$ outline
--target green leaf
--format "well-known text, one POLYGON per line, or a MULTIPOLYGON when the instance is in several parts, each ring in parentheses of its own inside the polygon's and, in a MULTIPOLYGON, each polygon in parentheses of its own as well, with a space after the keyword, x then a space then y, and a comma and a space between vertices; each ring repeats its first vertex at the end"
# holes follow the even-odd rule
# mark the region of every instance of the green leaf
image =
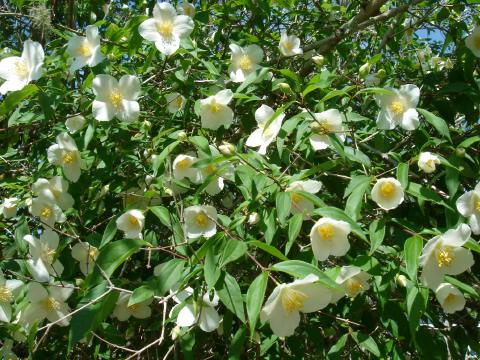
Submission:
POLYGON ((173 227, 172 226, 171 222, 171 218, 169 210, 163 206, 153 206, 155 207, 150 207, 149 209, 160 221, 163 225, 169 228, 173 227))
POLYGON ((285 255, 289 255, 288 254, 294 242, 298 236, 300 232, 303 222, 303 214, 295 214, 294 216, 290 218, 288 225, 288 241, 285 247, 285 255))
POLYGON ((406 265, 406 270, 411 280, 416 281, 417 275, 417 270, 419 262, 419 258, 422 250, 423 244, 422 239, 418 236, 414 236, 409 238, 405 241, 404 248, 404 254, 406 265))
POLYGON ((291 206, 291 194, 288 192, 279 192, 276 196, 276 206, 278 218, 281 224, 284 224, 287 216, 290 214, 291 206))
POLYGON ((154 293, 154 291, 148 286, 140 286, 134 290, 129 299, 127 306, 130 306, 139 303, 143 302, 153 297, 154 293))
POLYGON ((265 67, 253 72, 247 76, 243 83, 237 88, 236 93, 240 93, 254 82, 259 82, 265 78, 269 71, 269 70, 269 68, 265 68, 265 67))
POLYGON ((160 154, 160 155, 156 156, 153 162, 153 165, 154 175, 157 175, 163 168, 161 167, 163 164, 168 155, 182 142, 180 141, 174 141, 174 142, 166 146, 160 154))
POLYGON ((365 334, 358 332, 353 332, 351 333, 352 337, 362 350, 367 350, 377 357, 377 358, 380 357, 380 351, 377 344, 376 343, 373 338, 365 334))
POLYGON ((316 209, 313 213, 326 217, 330 217, 336 220, 340 220, 348 222, 350 225, 353 233, 354 233, 358 236, 365 241, 368 241, 365 233, 360 227, 356 221, 355 221, 342 210, 334 207, 321 207, 323 208, 316 209))
POLYGON ((84 139, 84 149, 87 149, 89 144, 93 138, 95 131, 95 127, 94 123, 90 123, 87 128, 85 132, 84 139))
POLYGON ((211 154, 208 140, 205 137, 201 136, 191 136, 193 137, 189 137, 189 141, 202 152, 210 156, 211 154))
POLYGON ((347 333, 343 335, 337 340, 337 341, 329 350, 327 356, 328 359, 343 359, 342 354, 348 339, 348 333, 347 333))
POLYGON ((157 285, 155 289, 158 295, 162 296, 170 289, 176 284, 183 280, 183 271, 185 266, 185 262, 180 259, 175 258, 161 264, 158 269, 160 271, 155 271, 156 281, 157 285))
POLYGON ((246 253, 247 249, 247 245, 245 242, 232 239, 228 239, 222 255, 219 267, 223 267, 227 264, 236 260, 241 257, 246 253))
POLYGON ((419 325, 420 319, 426 309, 426 305, 428 300, 428 288, 418 288, 414 286, 409 286, 411 287, 407 287, 407 312, 409 319, 409 323, 410 331, 414 334, 419 325))
POLYGON ((433 202, 443 206, 453 211, 457 211, 449 205, 434 191, 426 187, 414 182, 409 182, 409 187, 405 190, 410 194, 416 197, 420 200, 433 202))
POLYGON ((345 146, 344 149, 344 153, 346 157, 352 161, 357 162, 366 166, 367 167, 371 167, 371 161, 369 157, 359 149, 355 149, 349 146, 345 146))
POLYGON ((417 110, 420 114, 424 116, 427 122, 428 122, 436 129, 439 134, 447 138, 451 141, 451 139, 447 123, 443 119, 424 109, 418 108, 417 109, 417 110))
POLYGON ((355 188, 350 195, 347 200, 345 208, 345 213, 350 216, 353 220, 357 220, 360 214, 361 209, 363 204, 364 195, 370 185, 371 177, 366 176, 362 176, 362 181, 357 183, 355 188))
POLYGON ((247 313, 249 321, 251 331, 251 335, 253 336, 255 328, 261 309, 263 302, 268 281, 268 272, 263 272, 256 277, 250 285, 247 291, 246 297, 246 301, 247 313))
POLYGON ((96 265, 93 272, 90 280, 92 284, 97 284, 106 276, 110 277, 118 267, 140 248, 140 247, 148 244, 145 241, 137 239, 125 239, 108 243, 100 251, 100 253, 96 261, 96 265), (103 271, 103 274, 98 268, 100 267, 103 271))
POLYGON ((315 266, 300 260, 291 260, 282 262, 276 264, 271 267, 272 270, 286 273, 298 278, 303 278, 310 274, 318 276, 320 282, 328 287, 332 287, 336 288, 337 284, 315 266))
POLYGON ((108 223, 104 231, 101 242, 99 248, 101 249, 108 243, 113 240, 117 232, 116 217, 113 217, 108 223))
POLYGON ((404 163, 402 162, 397 165, 396 177, 401 184, 404 189, 406 189, 408 185, 409 163, 404 163))
POLYGON ((219 255, 215 255, 214 246, 210 246, 207 250, 204 263, 204 274, 205 280, 209 288, 214 288, 221 274, 220 268, 218 264, 219 255))
POLYGON ((5 115, 14 109, 17 104, 29 97, 38 91, 39 89, 36 85, 30 84, 25 86, 22 90, 10 92, 4 99, 0 105, 0 115, 5 115))
POLYGON ((251 245, 256 247, 270 254, 271 255, 276 257, 281 260, 288 260, 288 258, 284 255, 276 248, 266 243, 256 240, 251 240, 253 241, 248 241, 248 245, 251 245))
POLYGON ((244 306, 241 291, 239 286, 237 282, 234 277, 229 274, 230 273, 225 272, 223 278, 219 280, 219 285, 216 289, 219 297, 223 304, 234 314, 243 322, 245 322, 244 306))
POLYGON ((370 225, 369 228, 370 246, 370 250, 369 254, 372 255, 378 248, 382 243, 385 235, 385 220, 382 216, 382 218, 374 220, 370 225))
POLYGON ((246 327, 242 325, 235 334, 232 339, 229 350, 228 356, 228 360, 240 360, 241 358, 243 346, 245 342, 247 329, 246 327))

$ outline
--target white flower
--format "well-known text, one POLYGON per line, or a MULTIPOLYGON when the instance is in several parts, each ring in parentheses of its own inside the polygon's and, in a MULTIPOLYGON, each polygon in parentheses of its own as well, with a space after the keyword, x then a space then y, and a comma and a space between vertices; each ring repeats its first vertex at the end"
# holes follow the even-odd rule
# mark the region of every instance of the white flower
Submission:
POLYGON ((328 134, 335 134, 341 143, 345 140, 344 129, 342 123, 342 116, 338 109, 330 109, 323 112, 314 114, 315 119, 310 124, 312 133, 309 139, 314 150, 322 150, 332 146, 331 141, 328 134))
POLYGON ((45 287, 38 283, 33 282, 28 284, 27 298, 29 299, 30 303, 20 315, 19 323, 29 329, 34 323, 38 323, 47 318, 51 323, 58 321, 57 325, 62 326, 68 326, 70 319, 69 312, 70 314, 70 309, 66 301, 70 296, 73 291, 73 287, 69 284, 57 285, 52 285, 45 287))
POLYGON ((37 197, 39 198, 33 198, 31 204, 29 208, 30 213, 35 216, 39 217, 41 221, 45 223, 49 226, 53 227, 56 222, 61 223, 65 222, 66 218, 61 209, 57 204, 47 200, 37 197))
POLYGON ((185 97, 178 93, 174 92, 175 93, 170 93, 165 95, 165 97, 167 104, 167 108, 170 113, 175 113, 183 109, 185 105, 186 101, 185 97))
POLYGON ((69 39, 66 52, 73 58, 70 69, 72 73, 86 65, 93 67, 100 63, 104 58, 101 51, 99 31, 97 26, 92 25, 86 27, 86 37, 75 35, 69 39))
POLYGON ((421 152, 419 156, 418 163, 418 167, 423 171, 426 173, 431 173, 435 171, 436 169, 436 164, 440 164, 440 159, 436 155, 429 152, 421 152))
POLYGON ((129 306, 128 304, 131 294, 122 292, 119 296, 114 309, 112 316, 117 318, 120 321, 126 321, 132 316, 139 319, 143 319, 147 318, 151 316, 151 308, 148 306, 153 302, 153 298, 148 299, 146 300, 129 306))
POLYGON ((4 58, 0 62, 0 78, 6 80, 0 87, 0 94, 3 95, 10 91, 17 91, 23 89, 29 82, 39 79, 43 73, 44 52, 40 43, 29 40, 24 42, 24 48, 21 57, 16 56, 4 58))
POLYGON ((193 18, 195 14, 196 11, 194 5, 185 0, 184 0, 181 5, 178 6, 177 9, 179 13, 189 16, 191 18, 193 18))
POLYGON ((261 105, 261 107, 256 110, 255 114, 255 118, 257 122, 258 128, 247 138, 246 145, 249 147, 259 147, 258 153, 264 155, 270 143, 275 139, 277 135, 280 130, 285 114, 283 113, 279 114, 272 122, 271 120, 275 113, 275 111, 270 107, 266 105, 261 105), (268 122, 270 124, 266 126, 268 122))
POLYGON ((80 153, 73 138, 71 137, 65 132, 58 135, 56 139, 57 143, 49 147, 47 151, 48 161, 52 164, 62 166, 63 172, 66 178, 75 183, 80 177, 83 164, 80 153))
POLYGON ((73 134, 83 128, 86 122, 85 118, 81 115, 78 115, 67 118, 67 119, 65 123, 66 127, 70 134, 73 134))
POLYGON ((264 55, 262 49, 257 45, 249 45, 243 48, 235 44, 230 45, 231 53, 231 64, 228 70, 231 80, 236 83, 243 82, 248 75, 261 67, 259 64, 262 60, 264 55))
POLYGON ((293 214, 302 213, 306 215, 310 215, 315 207, 312 202, 303 196, 297 191, 302 191, 307 192, 313 194, 317 193, 322 188, 322 184, 320 181, 310 180, 304 181, 296 181, 292 183, 287 187, 286 191, 291 193, 291 208, 290 212, 293 214))
POLYGON ((56 176, 49 180, 42 178, 38 179, 32 186, 32 190, 34 194, 39 196, 39 198, 58 205, 62 210, 66 210, 72 208, 74 204, 74 199, 68 192, 69 183, 60 176, 56 176))
POLYGON ((188 15, 177 15, 175 9, 171 4, 164 2, 156 4, 153 10, 153 18, 147 19, 139 25, 139 34, 148 41, 154 42, 157 49, 164 55, 172 55, 180 46, 180 42, 181 38, 188 37, 193 30, 194 26, 193 20, 188 15))
POLYGON ((145 218, 143 214, 140 210, 132 209, 134 210, 129 210, 119 217, 116 221, 117 228, 125 233, 125 238, 138 239, 142 239, 142 232, 145 222, 145 218))
POLYGON ((87 242, 79 242, 72 247, 71 254, 73 258, 79 262, 80 269, 84 275, 87 275, 94 270, 94 263, 98 255, 98 249, 87 242))
POLYGON ((423 250, 420 259, 420 264, 423 268, 421 277, 424 283, 434 291, 443 280, 445 274, 452 275, 457 275, 462 273, 471 267, 474 263, 473 255, 470 251, 462 247, 469 239, 471 234, 471 230, 469 226, 465 224, 461 224, 458 228, 449 230, 442 235, 436 236, 428 241, 423 250))
POLYGON ((19 280, 6 280, 4 277, 2 272, 0 270, 0 322, 10 322, 12 314, 11 304, 20 291, 23 284, 23 282, 19 280))
POLYGON ((181 179, 187 178, 194 183, 198 183, 202 181, 202 175, 199 169, 192 166, 199 159, 196 157, 188 155, 180 154, 175 159, 172 166, 173 168, 173 177, 178 180, 183 180, 181 179))
POLYGON ((469 48, 476 57, 480 57, 480 28, 477 24, 474 29, 472 33, 468 35, 465 41, 466 46, 469 48))
POLYGON ((118 82, 112 75, 100 74, 93 79, 92 86, 93 92, 96 97, 92 105, 92 112, 95 119, 99 121, 109 121, 116 117, 124 122, 132 122, 138 120, 140 109, 137 100, 140 93, 140 81, 136 76, 130 75, 123 75, 118 82))
POLYGON ((261 219, 259 214, 257 213, 259 212, 253 212, 249 214, 248 219, 248 224, 253 225, 257 224, 260 220, 261 219))
POLYGON ((348 296, 353 298, 360 293, 369 289, 368 281, 371 277, 371 275, 363 271, 359 268, 355 266, 343 266, 341 269, 339 274, 336 279, 336 283, 340 285, 348 296))
POLYGON ((302 279, 290 283, 277 285, 268 298, 261 312, 260 317, 262 322, 269 322, 271 328, 274 334, 281 337, 293 335, 300 322, 300 312, 307 313, 314 312, 324 308, 330 303, 331 297, 331 291, 317 282, 319 278, 315 275, 311 274, 302 279))
POLYGON ((197 323, 202 330, 206 332, 211 332, 218 328, 220 323, 220 317, 215 307, 218 307, 219 298, 215 292, 211 301, 209 295, 207 292, 199 300, 194 303, 190 301, 186 302, 193 294, 193 290, 190 286, 173 296, 173 300, 179 304, 185 303, 184 305, 177 315, 176 324, 181 327, 188 327, 197 323))
POLYGON ((40 282, 49 282, 50 278, 50 275, 59 277, 62 273, 64 268, 60 261, 55 259, 56 250, 59 244, 59 237, 57 233, 49 229, 45 229, 39 239, 31 235, 25 235, 24 239, 29 245, 29 252, 31 259, 27 260, 30 271, 35 279, 40 282))
POLYGON ((208 238, 212 236, 216 233, 216 227, 217 213, 216 209, 212 206, 204 205, 197 205, 188 207, 184 211, 184 230, 188 238, 191 239, 197 238, 203 235, 204 237, 208 238))
POLYGON ((402 85, 400 89, 388 88, 384 88, 392 93, 390 94, 376 94, 375 97, 377 104, 381 108, 376 122, 379 129, 394 129, 399 125, 406 130, 414 130, 420 125, 418 113, 416 109, 419 101, 420 91, 418 87, 409 83, 408 85, 402 85))
MULTIPOLYGON (((210 195, 215 195, 219 193, 223 190, 224 186, 224 180, 231 180, 233 176, 234 172, 233 165, 226 162, 214 162, 216 163, 211 163, 200 169, 202 176, 202 181, 209 179, 209 183, 205 189, 206 192, 210 195)), ((209 147, 211 152, 212 157, 217 157, 220 155, 218 151, 214 147, 210 145, 209 147)), ((208 158, 206 155, 199 154, 199 160, 203 159, 208 158)))
POLYGON ((390 210, 394 209, 400 205, 404 200, 404 191, 400 182, 394 178, 390 177, 388 178, 384 178, 378 179, 372 189, 371 195, 373 200, 384 210, 390 210))
POLYGON ((436 298, 442 307, 445 313, 449 314, 453 313, 457 311, 461 311, 465 306, 466 302, 464 297, 462 293, 454 286, 448 283, 441 283, 435 291, 436 298))
POLYGON ((236 150, 234 145, 230 143, 226 142, 222 142, 224 143, 218 147, 219 150, 222 155, 226 156, 230 156, 234 155, 236 150))
POLYGON ((413 27, 414 23, 414 19, 409 17, 410 18, 406 18, 403 24, 405 31, 404 35, 406 40, 409 41, 411 41, 415 32, 415 28, 413 27))
POLYGON ((4 199, 2 204, 0 204, 0 211, 3 215, 5 219, 8 219, 16 216, 17 212, 17 208, 19 199, 15 197, 10 197, 12 198, 6 198, 4 199))
POLYGON ((311 229, 310 236, 310 240, 312 245, 312 249, 317 260, 322 261, 327 259, 330 255, 337 256, 342 256, 346 254, 350 247, 348 240, 348 235, 351 231, 350 225, 344 221, 339 221, 326 217, 325 217, 318 220, 311 229))
POLYGON ((300 40, 298 37, 294 36, 293 35, 289 36, 284 32, 281 34, 281 38, 279 43, 279 47, 280 51, 284 56, 288 57, 300 54, 303 54, 303 50, 300 47, 300 40))
POLYGON ((234 115, 232 109, 228 105, 234 96, 230 89, 226 89, 218 92, 214 95, 200 101, 200 113, 202 128, 216 130, 222 126, 228 128, 232 124, 234 115))
POLYGON ((461 215, 468 219, 472 232, 476 235, 480 235, 480 182, 475 186, 474 190, 468 191, 462 195, 457 199, 456 204, 457 209, 461 215))

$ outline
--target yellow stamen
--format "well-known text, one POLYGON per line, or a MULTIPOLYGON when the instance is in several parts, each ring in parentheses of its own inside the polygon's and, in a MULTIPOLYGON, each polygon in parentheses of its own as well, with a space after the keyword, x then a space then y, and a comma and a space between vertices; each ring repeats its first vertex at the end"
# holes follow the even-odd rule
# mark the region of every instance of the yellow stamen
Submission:
POLYGON ((77 54, 83 57, 89 57, 93 54, 92 53, 90 46, 86 43, 82 43, 77 49, 77 54))
POLYGON ((220 112, 221 108, 220 104, 218 104, 215 100, 211 102, 210 107, 211 112, 216 113, 220 112))
POLYGON ((131 215, 129 217, 129 223, 134 226, 138 226, 139 225, 139 221, 135 216, 131 215))
POLYGON ((49 218, 52 214, 52 209, 48 207, 43 207, 40 211, 40 217, 45 218, 49 218))
POLYGON ((94 247, 90 247, 88 253, 88 258, 92 260, 95 260, 97 257, 98 253, 98 249, 94 247))
POLYGON ((205 170, 208 174, 210 174, 216 171, 216 167, 212 164, 211 164, 207 165, 207 166, 205 170))
POLYGON ((53 263, 53 259, 55 254, 55 250, 48 247, 49 246, 44 245, 42 248, 40 256, 43 261, 48 264, 52 264, 53 263))
POLYGON ((188 159, 184 159, 180 160, 177 164, 178 168, 182 170, 184 170, 190 166, 190 160, 188 159))
POLYGON ((317 231, 321 239, 322 240, 326 241, 331 240, 334 235, 334 229, 333 225, 329 224, 330 223, 326 223, 321 225, 317 228, 317 231))
POLYGON ((122 105, 123 97, 119 90, 116 88, 114 88, 111 92, 109 96, 109 99, 111 103, 115 108, 119 108, 122 105))
POLYGON ((433 168, 435 166, 434 161, 433 159, 430 159, 426 161, 426 165, 431 168, 433 168))
POLYGON ((60 307, 60 305, 58 301, 54 298, 50 296, 43 301, 43 306, 45 310, 50 311, 58 310, 60 307))
POLYGON ((380 191, 382 195, 386 198, 391 198, 395 193, 395 185, 391 182, 383 182, 380 187, 380 191))
POLYGON ((453 302, 456 298, 456 296, 452 293, 450 293, 444 300, 444 305, 448 305, 453 302))
POLYGON ((208 217, 204 214, 206 213, 200 212, 195 216, 195 220, 198 226, 203 227, 205 227, 208 223, 208 217))
POLYGON ((402 102, 398 101, 393 101, 389 106, 390 110, 396 115, 399 115, 403 113, 404 111, 404 106, 402 102))
POLYGON ((332 131, 331 127, 330 126, 327 122, 318 122, 316 121, 311 124, 311 126, 312 132, 323 135, 326 135, 332 131))
POLYGON ((13 299, 13 295, 10 289, 9 289, 5 286, 0 286, 0 303, 10 303, 13 299))
POLYGON ((475 203, 475 207, 476 211, 480 212, 480 199, 477 199, 475 203))
POLYGON ((15 63, 15 71, 18 76, 24 78, 28 75, 28 69, 25 63, 21 60, 15 63))
POLYGON ((139 308, 139 304, 137 303, 138 304, 133 304, 129 306, 128 307, 129 310, 131 311, 135 311, 139 308))
POLYGON ((171 37, 173 33, 173 24, 171 21, 167 20, 168 21, 157 22, 156 27, 158 31, 162 36, 167 37, 171 37))
POLYGON ((284 287, 281 292, 281 299, 282 305, 286 313, 289 314, 294 311, 299 310, 303 308, 303 304, 307 296, 303 293, 297 290, 295 290, 289 287, 284 287))
POLYGON ((183 98, 181 96, 177 96, 175 100, 175 103, 176 107, 180 109, 182 107, 183 103, 183 98))
POLYGON ((474 46, 478 49, 480 49, 480 36, 476 36, 475 38, 474 36, 474 42, 473 40, 474 46))
POLYGON ((75 153, 71 151, 67 151, 63 154, 62 159, 63 163, 68 165, 74 162, 76 157, 75 153))
POLYGON ((299 194, 295 192, 292 192, 291 197, 292 202, 294 203, 298 203, 302 200, 302 196, 299 194))
POLYGON ((249 56, 243 54, 239 62, 239 66, 243 71, 247 71, 251 69, 252 65, 252 62, 249 56))
POLYGON ((363 288, 363 285, 358 281, 354 279, 349 279, 347 282, 347 286, 349 295, 354 296, 361 292, 363 288))
POLYGON ((283 43, 283 47, 288 50, 292 50, 294 46, 294 45, 291 41, 287 40, 283 43))
POLYGON ((451 248, 447 246, 437 252, 436 256, 437 258, 437 263, 439 268, 446 267, 450 266, 450 265, 454 259, 454 255, 451 248))

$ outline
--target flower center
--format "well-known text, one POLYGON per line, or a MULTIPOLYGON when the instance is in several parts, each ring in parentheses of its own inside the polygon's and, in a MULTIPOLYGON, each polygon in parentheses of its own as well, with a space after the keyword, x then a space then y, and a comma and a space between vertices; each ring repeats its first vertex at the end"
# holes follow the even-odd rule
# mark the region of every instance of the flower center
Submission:
POLYGON ((282 305, 287 314, 293 313, 292 312, 303 308, 303 303, 308 296, 301 292, 288 287, 285 287, 282 291, 281 295, 281 299, 282 305))
POLYGON ((183 104, 183 98, 181 96, 177 96, 177 98, 175 100, 175 104, 177 108, 181 108, 183 104))
POLYGON ((135 216, 131 215, 130 214, 128 221, 129 219, 129 223, 133 226, 137 226, 139 225, 139 221, 138 220, 135 216))
POLYGON ((13 300, 13 296, 11 291, 10 290, 10 289, 5 286, 0 286, 0 303, 8 303, 12 301, 13 300))
POLYGON ((60 303, 54 298, 50 296, 43 301, 43 306, 45 310, 50 311, 58 310, 60 307, 60 303))
POLYGON ((426 165, 431 168, 432 168, 436 165, 434 165, 434 161, 431 159, 430 159, 426 161, 426 165))
POLYGON ((178 168, 184 170, 190 166, 190 162, 189 159, 182 159, 184 160, 180 160, 177 164, 178 168))
POLYGON ((354 279, 349 279, 347 282, 348 293, 352 296, 354 296, 358 294, 363 288, 363 285, 358 281, 354 279))
POLYGON ((205 170, 208 174, 210 174, 216 171, 216 167, 212 164, 211 164, 207 165, 207 166, 205 170))
POLYGON ((82 56, 83 57, 89 57, 93 54, 92 53, 91 49, 89 45, 85 43, 83 43, 78 47, 77 51, 78 55, 82 56))
POLYGON ((445 298, 444 303, 444 305, 448 305, 452 303, 456 298, 456 296, 452 293, 451 293, 445 298))
POLYGON ((297 203, 301 201, 302 200, 302 196, 299 194, 295 192, 292 192, 291 197, 292 202, 297 203))
POLYGON ((183 8, 185 15, 192 17, 193 13, 193 9, 186 4, 185 5, 184 3, 183 8))
POLYGON ((477 212, 480 212, 480 199, 479 199, 477 200, 476 200, 475 204, 475 208, 477 212))
POLYGON ((287 40, 283 43, 283 47, 288 50, 292 50, 294 46, 292 42, 288 40, 287 40))
POLYGON ((139 304, 137 303, 135 304, 131 304, 133 305, 128 306, 128 308, 130 311, 134 311, 138 310, 139 306, 139 304))
POLYGON ((90 247, 88 253, 88 258, 92 260, 95 260, 97 257, 98 253, 98 249, 94 247, 90 247))
POLYGON ((395 187, 393 183, 389 182, 383 182, 380 187, 380 191, 382 195, 386 198, 390 198, 394 195, 395 191, 395 187))
POLYGON ((240 58, 239 66, 243 71, 247 71, 251 69, 252 66, 252 62, 249 56, 245 55, 242 55, 241 60, 240 58))
POLYGON ((332 130, 329 124, 325 122, 316 122, 316 121, 311 124, 311 128, 314 133, 317 133, 322 135, 326 135, 332 131, 332 130))
POLYGON ((171 37, 173 33, 173 23, 170 21, 161 21, 163 22, 158 22, 156 26, 158 31, 162 36, 167 37, 171 37))
POLYGON ((74 162, 75 158, 75 153, 71 151, 66 151, 63 155, 62 157, 63 163, 68 165, 74 162))
POLYGON ((333 225, 326 223, 328 224, 323 224, 318 227, 317 230, 318 233, 321 239, 322 240, 326 241, 331 240, 334 234, 334 229, 333 225))
POLYGON ((52 249, 46 245, 43 245, 42 248, 40 256, 43 261, 48 264, 52 264, 55 252, 55 251, 56 250, 52 249))
POLYGON ((395 115, 399 115, 403 113, 404 111, 404 106, 402 102, 398 101, 394 101, 389 105, 390 109, 395 115))
POLYGON ((43 207, 40 211, 40 216, 43 218, 49 218, 52 214, 52 209, 48 207, 43 207))
POLYGON ((210 109, 212 113, 216 113, 220 112, 221 108, 220 104, 218 104, 215 100, 213 101, 212 101, 210 105, 210 109))
POLYGON ((204 214, 206 213, 200 212, 202 213, 198 213, 195 217, 195 220, 198 226, 203 227, 205 227, 206 226, 208 222, 208 217, 204 214))
POLYGON ((119 108, 122 104, 123 97, 119 90, 116 88, 114 88, 111 92, 109 96, 109 99, 111 103, 115 108, 119 108))
POLYGON ((480 49, 480 36, 476 36, 474 39, 474 41, 473 41, 476 48, 480 49))
POLYGON ((15 71, 18 76, 22 78, 23 78, 27 77, 28 73, 29 73, 28 68, 24 62, 20 60, 21 61, 17 61, 15 65, 15 71))
POLYGON ((447 246, 437 252, 436 256, 437 258, 437 263, 439 268, 446 267, 450 266, 451 263, 454 259, 454 255, 451 248, 447 246))

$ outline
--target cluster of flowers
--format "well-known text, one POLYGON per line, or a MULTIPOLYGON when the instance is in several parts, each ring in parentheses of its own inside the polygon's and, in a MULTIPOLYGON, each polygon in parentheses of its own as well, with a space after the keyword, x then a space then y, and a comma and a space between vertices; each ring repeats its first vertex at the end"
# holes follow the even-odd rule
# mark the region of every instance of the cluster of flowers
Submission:
MULTIPOLYGON (((53 225, 67 221, 64 212, 74 206, 74 200, 68 192, 69 182, 78 182, 85 165, 74 139, 66 132, 58 135, 55 143, 47 151, 49 163, 61 167, 66 180, 58 176, 48 179, 39 179, 31 186, 34 197, 28 204, 30 213, 38 218, 46 227, 39 231, 40 239, 28 234, 24 239, 29 245, 28 267, 35 281, 28 284, 28 305, 18 313, 18 322, 26 327, 45 319, 60 325, 68 325, 70 308, 66 302, 74 288, 71 284, 53 282, 52 277, 60 277, 64 269, 58 258, 59 237, 53 225)), ((462 246, 469 240, 471 232, 480 235, 480 182, 474 190, 464 194, 457 200, 457 208, 461 215, 467 218, 470 226, 464 224, 428 241, 420 258, 423 282, 434 291, 445 312, 461 310, 466 303, 462 293, 451 284, 443 282, 445 274, 454 275, 462 273, 473 265, 473 255, 462 246)), ((300 320, 299 312, 307 313, 317 311, 347 295, 351 297, 369 289, 369 274, 354 266, 343 266, 336 277, 337 288, 329 288, 321 284, 317 276, 312 274, 288 284, 279 284, 269 296, 261 313, 262 320, 269 323, 274 333, 280 336, 292 335, 300 320)), ((124 75, 118 80, 108 74, 99 74, 93 80, 92 87, 95 98, 92 105, 92 116, 99 121, 111 121, 114 117, 125 122, 137 121, 140 111, 138 100, 141 90, 140 79, 133 75, 124 75)), ((181 39, 189 36, 194 27, 194 8, 187 2, 180 15, 169 3, 156 3, 152 17, 139 26, 139 35, 155 44, 156 48, 167 57, 173 54, 180 48, 181 39)), ((421 123, 416 109, 420 96, 419 87, 409 84, 396 89, 389 88, 374 96, 380 109, 376 121, 379 129, 394 129, 399 126, 406 130, 415 130, 421 123)), ((0 61, 0 77, 6 80, 0 87, 1 94, 21 89, 31 81, 39 79, 43 72, 44 53, 40 44, 27 39, 21 57, 10 57, 0 61)), ((177 313, 177 326, 187 327, 197 323, 204 332, 218 329, 221 319, 215 308, 219 302, 215 293, 212 300, 208 293, 201 294, 196 302, 192 300, 194 289, 188 288, 172 290, 173 298, 181 307, 172 309, 172 314, 177 313)), ((187 179, 193 184, 208 182, 207 193, 214 196, 223 190, 225 180, 232 180, 233 165, 226 161, 199 167, 194 165, 205 155, 179 154, 173 162, 173 177, 177 180, 187 179)), ((310 240, 315 259, 323 262, 330 256, 344 256, 350 248, 348 238, 351 228, 347 222, 325 217, 315 222, 310 231, 310 240)), ((200 101, 201 128, 212 130, 231 127, 235 114, 230 107, 234 93, 229 89, 225 89, 200 101)), ((342 143, 345 139, 342 114, 335 108, 312 114, 310 144, 317 152, 332 146, 332 134, 342 143)), ((68 41, 67 52, 72 58, 70 70, 75 71, 87 65, 92 67, 103 61, 98 28, 90 25, 86 30, 86 37, 74 36, 68 41)), ((259 154, 265 155, 268 147, 277 136, 286 115, 262 104, 254 113, 258 128, 247 138, 246 145, 258 149, 259 154)), ((194 205, 183 210, 184 232, 189 239, 213 236, 217 230, 217 209, 208 205, 194 205)), ((231 43, 231 64, 228 70, 233 83, 240 83, 261 67, 264 51, 257 45, 242 47, 231 43)), ((373 186, 371 197, 383 210, 395 210, 404 200, 404 189, 396 178, 379 178, 373 186)), ((300 213, 309 219, 315 207, 301 192, 316 194, 323 186, 318 180, 294 181, 285 190, 291 194, 292 214, 300 213)), ((117 228, 128 238, 141 239, 146 217, 141 209, 130 209, 116 219, 117 228)), ((10 322, 12 315, 11 304, 24 284, 18 280, 7 280, 0 273, 0 321, 10 322)), ((145 318, 151 315, 150 300, 128 306, 130 294, 121 292, 113 315, 123 321, 130 317, 145 318)), ((93 269, 99 250, 87 242, 79 242, 71 248, 72 257, 78 260, 81 272, 86 275, 93 269)), ((279 48, 284 57, 302 54, 299 38, 282 33, 279 48)), ((426 152, 419 154, 418 167, 426 173, 432 173, 441 160, 434 154, 426 152)), ((179 92, 166 95, 169 111, 175 113, 183 109, 187 100, 179 92)), ((6 218, 15 217, 19 199, 6 198, 0 208, 6 218)), ((477 27, 465 42, 475 55, 480 56, 480 31, 477 27)), ((81 115, 67 119, 66 128, 73 134, 84 126, 85 120, 81 115)), ((220 152, 234 154, 234 146, 223 145, 220 152)), ((212 156, 218 156, 219 150, 210 145, 212 156)))

